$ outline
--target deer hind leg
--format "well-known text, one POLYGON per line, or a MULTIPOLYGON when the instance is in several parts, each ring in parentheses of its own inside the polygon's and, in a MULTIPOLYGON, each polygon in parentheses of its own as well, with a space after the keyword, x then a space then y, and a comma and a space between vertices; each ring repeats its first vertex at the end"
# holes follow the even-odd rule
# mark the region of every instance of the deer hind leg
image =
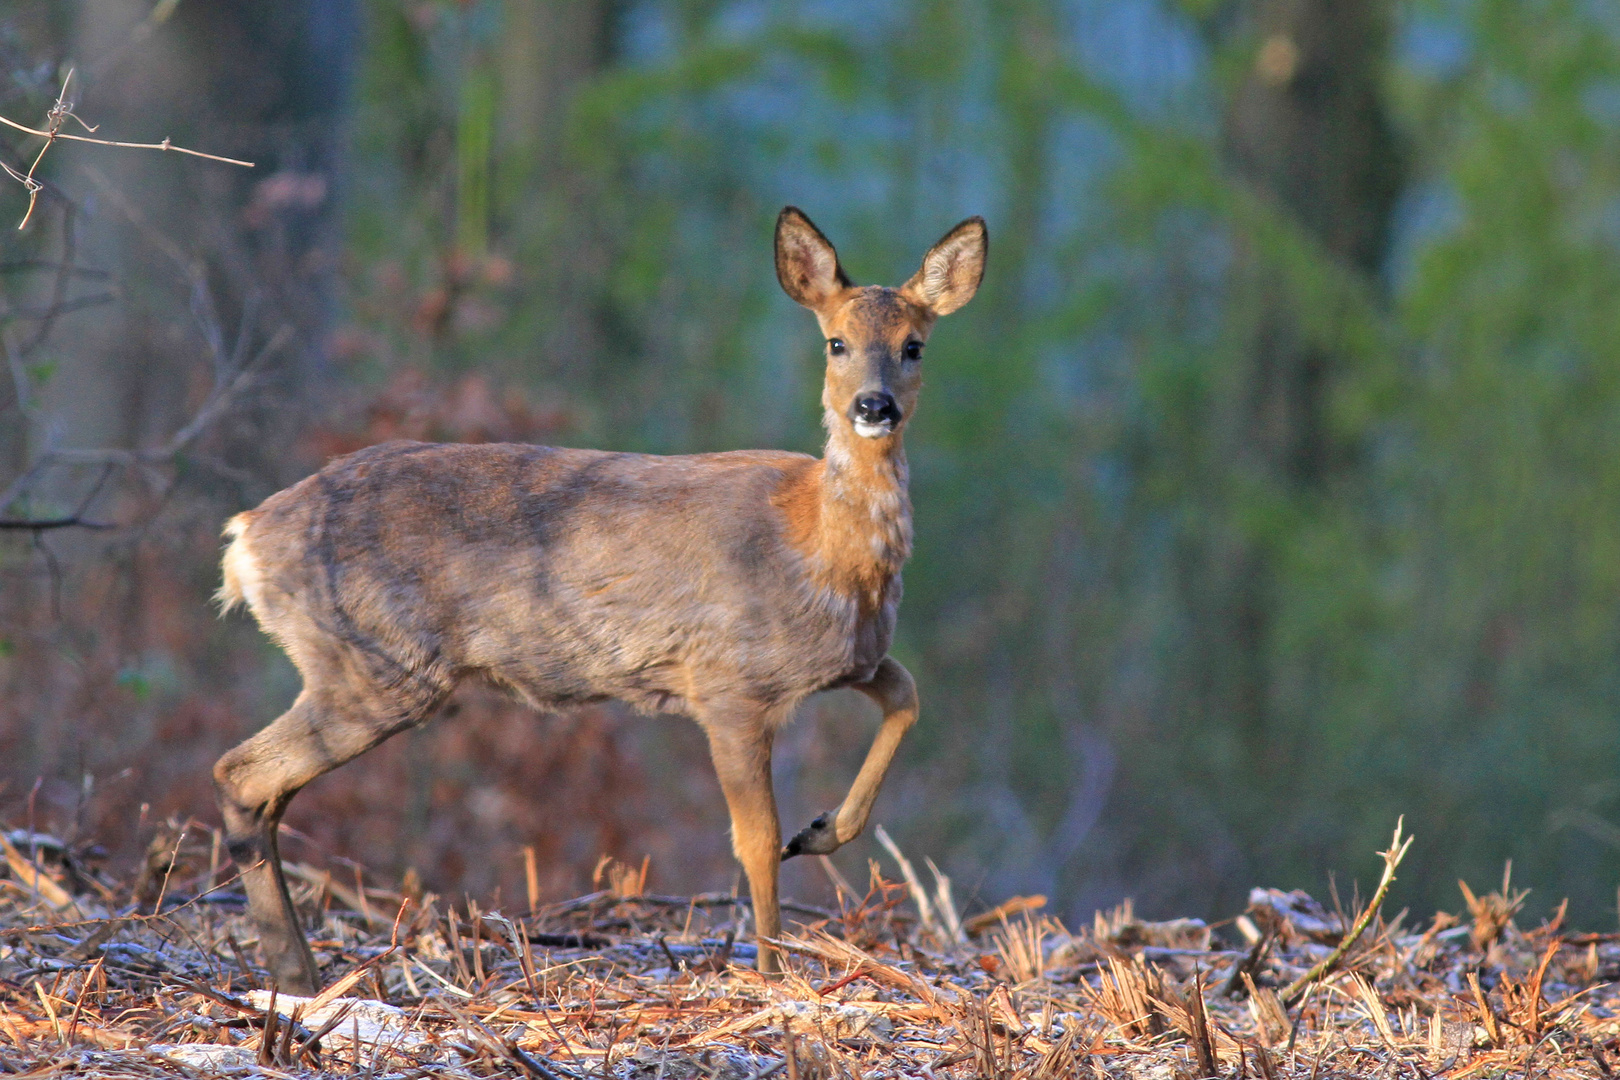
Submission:
POLYGON ((914 680, 908 671, 891 657, 886 656, 868 682, 854 685, 856 689, 870 697, 883 711, 882 723, 855 781, 839 808, 822 814, 791 838, 781 853, 782 860, 801 854, 829 854, 864 832, 879 790, 903 736, 918 718, 918 700, 914 680))
POLYGON ((771 780, 772 727, 767 720, 767 711, 756 708, 729 710, 706 710, 699 720, 709 738, 712 759, 731 815, 733 849, 748 879, 756 931, 759 971, 769 973, 781 970, 780 955, 766 941, 781 936, 778 887, 780 828, 771 780))
POLYGON ((319 973, 292 904, 279 857, 277 830, 289 801, 302 787, 403 729, 425 721, 448 691, 416 684, 407 691, 383 693, 334 692, 311 684, 306 672, 306 688, 286 713, 220 758, 213 771, 230 853, 242 874, 250 912, 259 931, 261 948, 272 979, 285 992, 312 996, 320 987, 319 973))

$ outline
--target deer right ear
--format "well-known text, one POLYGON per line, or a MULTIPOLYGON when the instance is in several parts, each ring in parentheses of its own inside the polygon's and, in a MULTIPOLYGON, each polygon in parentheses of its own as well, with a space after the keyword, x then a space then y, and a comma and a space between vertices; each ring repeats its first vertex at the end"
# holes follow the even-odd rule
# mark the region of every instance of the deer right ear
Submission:
POLYGON ((788 206, 778 216, 775 235, 775 262, 778 279, 785 292, 799 304, 814 310, 838 292, 852 285, 840 266, 835 249, 805 214, 796 207, 788 206))

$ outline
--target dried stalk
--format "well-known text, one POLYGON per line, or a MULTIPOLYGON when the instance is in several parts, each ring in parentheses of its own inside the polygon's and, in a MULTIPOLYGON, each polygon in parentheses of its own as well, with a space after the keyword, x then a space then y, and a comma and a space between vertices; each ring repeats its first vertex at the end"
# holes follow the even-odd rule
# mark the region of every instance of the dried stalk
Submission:
POLYGON ((1384 862, 1384 867, 1379 885, 1372 899, 1333 952, 1285 989, 1281 995, 1283 1002, 1290 1007, 1303 995, 1309 986, 1334 971, 1351 948, 1364 932, 1381 906, 1395 877, 1395 871, 1405 856, 1412 841, 1412 837, 1402 838, 1402 827, 1404 820, 1404 815, 1397 820, 1390 849, 1379 853, 1384 862))

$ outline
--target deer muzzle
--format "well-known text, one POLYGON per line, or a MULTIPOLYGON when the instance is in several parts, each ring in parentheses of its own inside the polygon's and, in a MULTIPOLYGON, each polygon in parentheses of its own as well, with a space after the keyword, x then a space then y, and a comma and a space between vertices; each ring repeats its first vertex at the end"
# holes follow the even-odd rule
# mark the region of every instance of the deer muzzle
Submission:
POLYGON ((901 411, 893 396, 886 391, 878 391, 859 394, 851 405, 851 419, 857 434, 869 438, 878 438, 892 433, 902 419, 901 411))

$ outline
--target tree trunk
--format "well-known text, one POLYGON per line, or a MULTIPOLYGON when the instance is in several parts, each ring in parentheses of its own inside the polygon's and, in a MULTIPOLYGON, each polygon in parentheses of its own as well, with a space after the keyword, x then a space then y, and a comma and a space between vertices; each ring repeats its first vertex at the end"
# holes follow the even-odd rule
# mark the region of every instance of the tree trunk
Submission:
POLYGON ((603 357, 621 355, 605 296, 614 230, 605 220, 600 179, 581 165, 571 144, 571 123, 579 93, 613 61, 619 4, 612 0, 506 0, 502 43, 496 58, 499 74, 495 221, 497 239, 538 256, 525 260, 538 279, 531 283, 545 298, 541 307, 549 314, 536 355, 546 358, 550 375, 596 382, 603 357))
MULTIPOLYGON (((1238 20, 1253 46, 1253 60, 1229 101, 1224 120, 1224 152, 1231 171, 1290 216, 1333 258, 1375 280, 1384 258, 1402 175, 1400 156, 1379 90, 1389 39, 1389 12, 1384 0, 1251 0, 1238 20)), ((1336 441, 1327 421, 1329 397, 1347 359, 1330 346, 1309 339, 1263 253, 1249 252, 1241 271, 1256 297, 1246 369, 1240 378, 1232 459, 1258 488, 1280 499, 1311 498, 1346 464, 1349 448, 1336 441)), ((1275 574, 1267 539, 1244 534, 1215 571, 1224 583, 1215 637, 1226 656, 1225 705, 1235 716, 1256 767, 1264 771, 1283 765, 1268 715, 1272 696, 1269 660, 1275 574)))

